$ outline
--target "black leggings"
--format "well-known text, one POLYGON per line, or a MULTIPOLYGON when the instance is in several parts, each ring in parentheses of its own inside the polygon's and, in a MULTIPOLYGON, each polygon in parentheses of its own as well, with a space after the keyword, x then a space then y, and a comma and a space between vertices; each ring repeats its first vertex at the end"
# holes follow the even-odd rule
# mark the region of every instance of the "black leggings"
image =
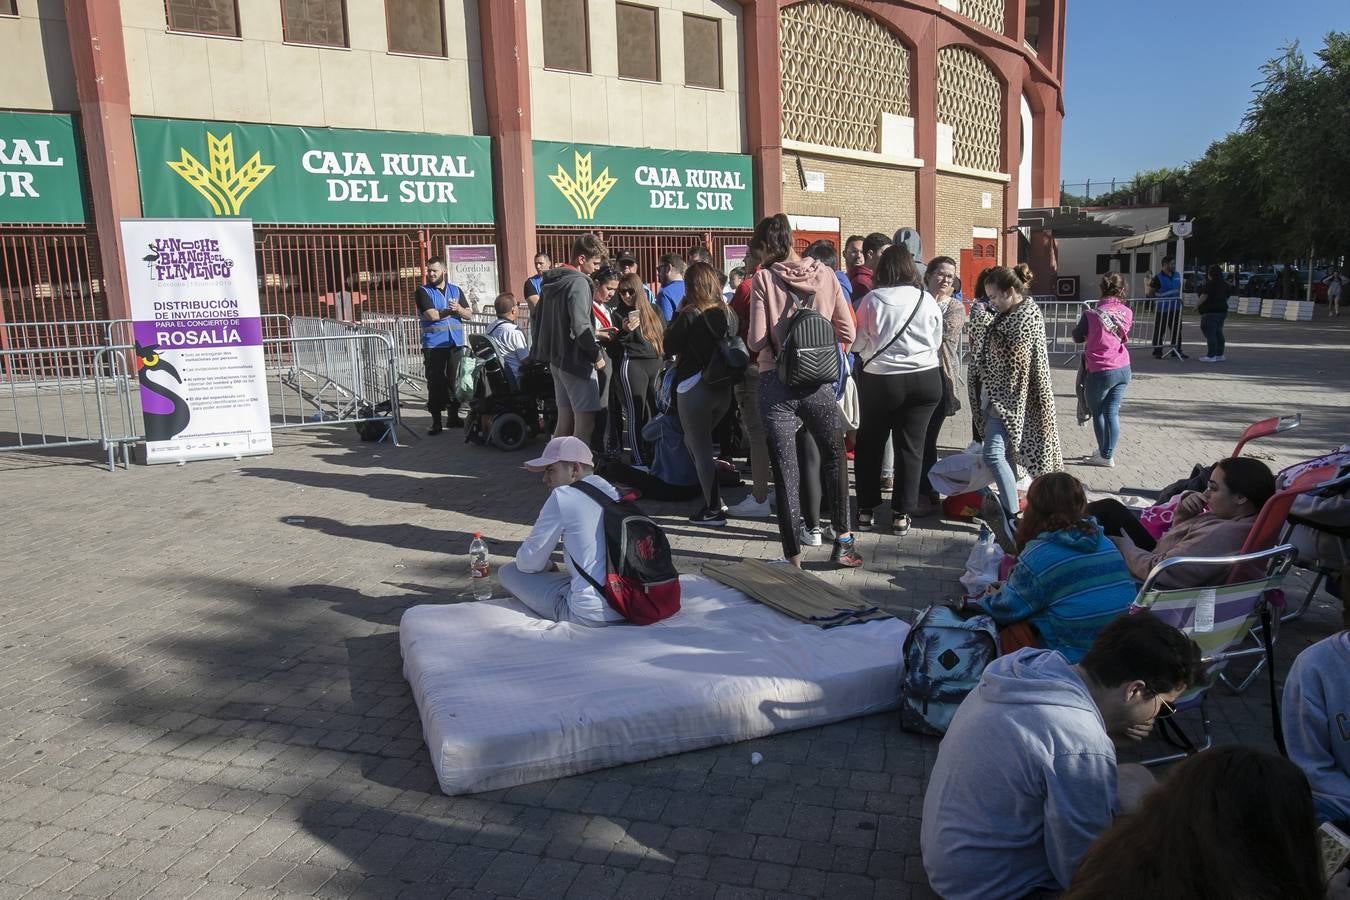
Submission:
POLYGON ((795 441, 800 473, 800 493, 803 521, 808 528, 819 527, 823 500, 833 501, 834 493, 838 490, 837 486, 826 483, 822 470, 823 453, 816 439, 806 428, 800 428, 796 434, 795 441))
POLYGON ((861 421, 855 447, 859 510, 871 510, 881 503, 881 462, 887 436, 892 436, 894 441, 895 473, 891 505, 893 515, 908 514, 916 510, 921 478, 925 435, 944 391, 940 369, 936 367, 922 371, 887 375, 860 373, 858 380, 861 421))
MULTIPOLYGON (((827 484, 838 483, 841 465, 846 465, 841 419, 832 384, 808 390, 786 388, 773 370, 762 373, 760 384, 760 407, 765 429, 778 511, 777 522, 785 558, 791 559, 800 555, 801 549, 797 535, 797 522, 801 515, 801 482, 796 449, 796 433, 800 424, 804 424, 822 452, 822 474, 827 484)), ((838 534, 852 531, 847 496, 834 496, 831 520, 838 534)))
POLYGON ((625 442, 632 451, 634 465, 650 464, 652 460, 652 444, 642 438, 642 431, 652 416, 654 405, 655 389, 663 361, 653 358, 632 358, 625 354, 618 366, 616 383, 620 389, 611 393, 611 411, 617 406, 622 415, 623 427, 619 442, 621 447, 625 442))
POLYGON ((1127 537, 1140 549, 1151 551, 1156 548, 1157 541, 1144 527, 1137 516, 1128 508, 1115 499, 1108 498, 1088 503, 1088 513, 1096 518, 1107 536, 1127 537))

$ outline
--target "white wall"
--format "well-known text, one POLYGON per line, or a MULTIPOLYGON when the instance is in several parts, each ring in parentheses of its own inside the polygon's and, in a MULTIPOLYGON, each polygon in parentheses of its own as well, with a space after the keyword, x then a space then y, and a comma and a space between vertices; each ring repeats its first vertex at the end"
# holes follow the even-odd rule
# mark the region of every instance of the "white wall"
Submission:
POLYGON ((48 111, 78 111, 78 105, 64 12, 62 4, 35 0, 17 0, 18 17, 0 16, 0 59, 4 60, 5 74, 0 80, 0 108, 48 111))
POLYGON ((241 40, 169 32, 167 26, 164 0, 121 0, 133 115, 462 134, 486 131, 477 7, 475 0, 446 0, 445 11, 447 58, 416 57, 388 53, 384 2, 346 0, 349 48, 321 48, 284 43, 279 0, 238 0, 241 40))
POLYGON ((743 90, 741 8, 737 0, 634 0, 659 9, 660 83, 618 78, 614 0, 588 0, 591 70, 590 74, 545 70, 541 0, 528 0, 527 12, 533 137, 539 140, 740 153, 747 147, 743 90), (685 87, 684 83, 683 12, 722 19, 723 90, 685 87))

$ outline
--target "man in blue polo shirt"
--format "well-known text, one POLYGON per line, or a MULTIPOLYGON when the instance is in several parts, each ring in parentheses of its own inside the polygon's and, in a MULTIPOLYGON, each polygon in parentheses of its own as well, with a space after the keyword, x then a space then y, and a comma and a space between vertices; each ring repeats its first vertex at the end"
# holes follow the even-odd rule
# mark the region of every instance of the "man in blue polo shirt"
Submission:
POLYGON ((1148 284, 1148 296, 1155 298, 1155 311, 1153 335, 1153 358, 1160 358, 1164 356, 1163 348, 1164 332, 1170 334, 1171 346, 1168 352, 1173 353, 1180 359, 1188 358, 1181 348, 1182 311, 1181 306, 1182 277, 1175 269, 1175 259, 1169 256, 1163 258, 1161 270, 1148 284))
POLYGON ((438 255, 428 260, 428 282, 417 289, 415 299, 421 324, 422 347, 428 394, 427 408, 432 417, 432 425, 427 434, 436 435, 443 431, 442 412, 448 411, 446 424, 450 427, 459 427, 459 402, 452 397, 451 387, 465 343, 463 321, 472 317, 473 312, 459 287, 448 282, 446 265, 438 255))
POLYGON ((664 321, 668 324, 672 321, 685 295, 684 275, 687 265, 685 259, 678 254, 672 253, 661 256, 658 268, 658 274, 662 282, 662 286, 656 297, 656 305, 664 321))

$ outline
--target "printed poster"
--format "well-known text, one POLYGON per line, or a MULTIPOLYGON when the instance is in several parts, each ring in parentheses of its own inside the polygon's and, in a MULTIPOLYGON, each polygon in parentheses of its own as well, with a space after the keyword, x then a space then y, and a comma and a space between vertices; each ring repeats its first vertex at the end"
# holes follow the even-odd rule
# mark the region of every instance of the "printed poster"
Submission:
POLYGON ((186 220, 140 219, 121 222, 132 317, 136 371, 144 420, 147 464, 266 454, 273 451, 252 226, 249 220, 190 219, 186 220))
POLYGON ((445 252, 448 281, 460 287, 468 301, 476 312, 493 312, 493 305, 499 292, 498 287, 499 283, 496 245, 446 245, 445 252))

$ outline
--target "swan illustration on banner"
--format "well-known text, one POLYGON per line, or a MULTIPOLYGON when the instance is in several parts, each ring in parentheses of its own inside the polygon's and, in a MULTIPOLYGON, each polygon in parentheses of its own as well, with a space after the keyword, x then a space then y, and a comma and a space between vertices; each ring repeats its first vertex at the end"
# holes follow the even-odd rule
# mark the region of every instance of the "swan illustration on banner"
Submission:
POLYGON ((160 357, 158 345, 143 346, 137 341, 135 346, 145 428, 146 441, 165 441, 171 439, 185 429, 191 418, 190 410, 185 400, 170 388, 150 379, 150 372, 165 372, 181 385, 182 378, 174 367, 160 357))

